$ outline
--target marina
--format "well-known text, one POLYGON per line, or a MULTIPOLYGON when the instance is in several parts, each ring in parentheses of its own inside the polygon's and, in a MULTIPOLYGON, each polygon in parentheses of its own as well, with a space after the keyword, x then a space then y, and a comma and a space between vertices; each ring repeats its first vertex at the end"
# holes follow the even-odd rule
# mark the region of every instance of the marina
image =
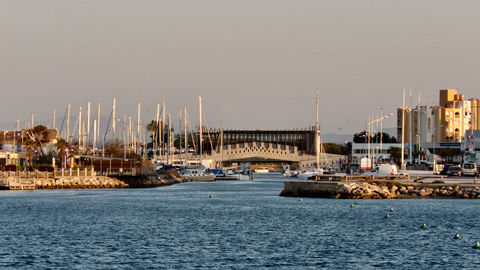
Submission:
POLYGON ((379 0, 337 1, 219 1, 142 1, 120 0, 90 1, 29 1, 7 0, 1 4, 0 84, 0 269, 247 269, 390 269, 480 269, 480 107, 478 66, 480 41, 478 34, 480 1, 389 1, 379 0))

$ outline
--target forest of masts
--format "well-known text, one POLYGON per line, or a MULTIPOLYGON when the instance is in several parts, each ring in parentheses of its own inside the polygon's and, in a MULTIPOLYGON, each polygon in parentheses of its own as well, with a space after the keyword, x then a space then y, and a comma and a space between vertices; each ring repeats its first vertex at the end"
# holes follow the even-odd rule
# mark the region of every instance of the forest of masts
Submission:
MULTIPOLYGON (((180 153, 184 153, 186 161, 189 147, 196 148, 193 132, 189 132, 192 128, 189 121, 188 112, 186 107, 179 109, 177 116, 179 131, 175 136, 172 121, 172 115, 166 112, 166 102, 157 105, 154 117, 147 125, 142 124, 141 102, 137 103, 136 118, 124 114, 122 118, 118 117, 116 98, 113 98, 113 103, 108 120, 103 119, 107 123, 101 123, 102 103, 97 103, 96 118, 93 117, 91 102, 87 103, 86 110, 80 106, 77 112, 72 112, 71 104, 67 105, 60 128, 56 127, 56 110, 52 112, 51 128, 57 130, 60 138, 82 155, 101 157, 111 157, 112 151, 106 151, 106 148, 123 151, 123 159, 135 157, 145 159, 147 155, 147 149, 151 151, 154 160, 158 160, 168 164, 173 158, 175 153, 174 148, 179 149, 180 153)), ((201 98, 199 98, 200 124, 198 128, 199 133, 203 132, 201 98)), ((34 128, 34 114, 32 113, 30 122, 25 123, 27 128, 34 128)), ((19 121, 17 120, 16 131, 19 131, 19 121)), ((199 141, 201 146, 202 138, 200 133, 199 141)))

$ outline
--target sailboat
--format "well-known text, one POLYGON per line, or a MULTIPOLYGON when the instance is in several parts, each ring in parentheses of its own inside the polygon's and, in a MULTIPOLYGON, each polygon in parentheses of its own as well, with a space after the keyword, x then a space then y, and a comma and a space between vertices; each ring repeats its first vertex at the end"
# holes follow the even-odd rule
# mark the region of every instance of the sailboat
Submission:
POLYGON ((296 175, 297 179, 302 180, 313 180, 315 179, 317 175, 323 175, 323 170, 319 166, 320 161, 321 143, 319 125, 319 109, 318 105, 319 101, 319 94, 318 89, 317 87, 316 96, 316 125, 315 129, 316 159, 316 166, 315 168, 311 168, 305 172, 296 175))
POLYGON ((199 96, 199 124, 200 122, 199 129, 199 149, 200 155, 199 166, 193 167, 188 167, 183 170, 180 176, 186 181, 206 182, 215 181, 215 175, 211 171, 211 170, 202 165, 202 143, 203 138, 202 131, 203 128, 202 123, 202 103, 201 96, 199 96))

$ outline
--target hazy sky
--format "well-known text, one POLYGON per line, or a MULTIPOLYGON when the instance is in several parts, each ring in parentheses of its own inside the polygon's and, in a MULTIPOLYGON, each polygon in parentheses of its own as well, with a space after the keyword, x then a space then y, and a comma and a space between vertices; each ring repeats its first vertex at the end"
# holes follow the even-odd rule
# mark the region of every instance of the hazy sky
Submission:
MULTIPOLYGON (((223 119, 225 128, 260 129, 300 128, 315 124, 315 89, 320 88, 320 119, 323 132, 353 132, 364 128, 368 114, 377 114, 382 106, 388 114, 401 104, 402 88, 422 90, 422 103, 438 103, 438 88, 459 88, 466 97, 479 97, 480 76, 480 1, 418 1, 365 1, 355 0, 307 1, 255 0, 227 1, 162 1, 44 0, 40 1, 0 0, 0 123, 14 123, 18 117, 23 125, 33 111, 37 120, 47 124, 53 109, 57 109, 57 127, 61 122, 67 103, 72 103, 73 114, 88 101, 103 103, 105 117, 109 116, 113 97, 117 98, 119 116, 136 114, 136 101, 142 101, 144 118, 154 119, 156 104, 166 98, 168 111, 176 116, 179 107, 187 106, 194 126, 198 121, 197 96, 203 95, 205 115, 210 127, 218 127, 223 119)), ((393 127, 395 120, 391 119, 384 124, 393 127)))

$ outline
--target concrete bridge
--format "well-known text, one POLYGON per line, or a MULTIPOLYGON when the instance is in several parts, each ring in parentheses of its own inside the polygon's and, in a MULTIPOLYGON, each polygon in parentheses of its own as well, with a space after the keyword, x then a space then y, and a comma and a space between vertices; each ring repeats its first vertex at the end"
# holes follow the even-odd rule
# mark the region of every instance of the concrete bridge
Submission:
MULTIPOLYGON (((303 153, 296 145, 270 143, 266 142, 247 142, 245 143, 240 143, 225 145, 222 150, 212 151, 211 155, 205 155, 206 159, 214 160, 218 162, 223 160, 224 163, 238 163, 243 162, 260 163, 289 164, 301 167, 310 167, 315 165, 316 160, 316 156, 303 153)), ((323 166, 329 166, 336 163, 340 160, 345 158, 345 156, 332 154, 320 154, 320 164, 323 166)))

